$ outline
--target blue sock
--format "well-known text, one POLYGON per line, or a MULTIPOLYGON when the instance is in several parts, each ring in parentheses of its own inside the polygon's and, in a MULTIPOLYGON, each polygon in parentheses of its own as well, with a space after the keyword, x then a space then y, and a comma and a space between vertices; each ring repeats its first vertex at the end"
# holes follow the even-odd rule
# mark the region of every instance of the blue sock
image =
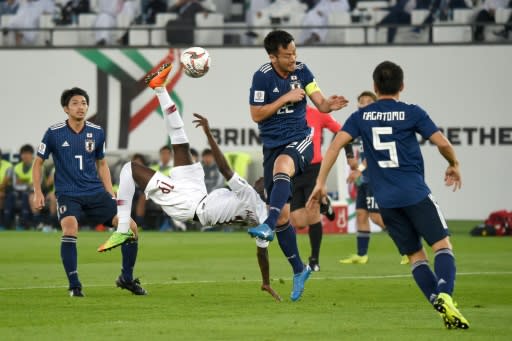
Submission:
POLYGON ((131 243, 126 243, 121 246, 122 258, 122 275, 125 280, 131 282, 133 279, 133 271, 135 264, 137 256, 138 250, 138 242, 133 242, 131 243))
POLYGON ((297 244, 295 229, 291 225, 287 224, 288 225, 281 226, 276 229, 276 234, 278 239, 279 245, 284 254, 287 258, 293 269, 294 274, 301 273, 304 269, 304 265, 300 257, 297 244))
POLYGON ((82 286, 78 278, 77 265, 77 249, 76 245, 77 241, 77 237, 71 236, 62 236, 61 241, 61 257, 62 261, 69 283, 69 289, 73 288, 82 287, 82 286))
POLYGON ((290 195, 290 178, 287 174, 283 173, 277 173, 273 178, 273 186, 272 190, 270 194, 269 209, 269 213, 267 218, 264 223, 266 223, 270 228, 275 229, 276 224, 277 220, 280 215, 282 209, 287 202, 290 195))
POLYGON ((357 253, 359 256, 363 256, 367 254, 370 238, 370 232, 368 231, 357 231, 357 253))
POLYGON ((429 302, 433 302, 438 294, 437 283, 436 277, 428 265, 428 261, 424 260, 425 261, 418 261, 412 265, 412 273, 415 280, 418 286, 421 290, 429 302))
POLYGON ((435 254, 434 263, 434 268, 436 276, 438 280, 438 288, 439 292, 447 293, 451 296, 453 292, 456 272, 455 259, 452 250, 446 248, 438 250, 435 254))

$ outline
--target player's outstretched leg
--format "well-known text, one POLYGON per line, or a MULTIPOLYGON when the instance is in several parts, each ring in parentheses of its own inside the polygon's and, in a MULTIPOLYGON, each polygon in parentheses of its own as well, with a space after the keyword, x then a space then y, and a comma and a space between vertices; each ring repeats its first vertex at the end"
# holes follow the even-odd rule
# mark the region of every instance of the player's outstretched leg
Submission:
POLYGON ((130 231, 132 199, 135 192, 135 181, 132 174, 132 162, 127 162, 122 168, 120 174, 120 182, 117 197, 117 220, 118 218, 117 230, 111 235, 107 241, 100 245, 97 251, 102 252, 109 250, 135 240, 134 234, 130 231))
POLYGON ((266 224, 264 223, 252 228, 248 228, 248 232, 251 237, 256 238, 256 237, 260 239, 268 241, 272 241, 274 238, 274 231, 266 224))
POLYGON ((312 271, 312 270, 309 265, 305 265, 303 271, 294 275, 293 280, 293 289, 290 298, 292 301, 296 301, 301 297, 304 290, 305 284, 305 283, 309 277, 312 271))
POLYGON ((446 293, 439 293, 433 304, 434 308, 439 312, 440 312, 446 327, 449 329, 454 328, 465 329, 469 329, 469 323, 467 319, 463 316, 457 308, 455 303, 453 301, 451 296, 446 293))

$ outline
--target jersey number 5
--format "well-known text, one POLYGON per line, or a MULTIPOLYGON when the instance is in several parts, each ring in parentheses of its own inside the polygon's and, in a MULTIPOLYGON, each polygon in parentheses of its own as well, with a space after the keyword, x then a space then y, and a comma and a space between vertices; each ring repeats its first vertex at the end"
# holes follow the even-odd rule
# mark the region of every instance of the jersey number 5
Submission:
POLYGON ((396 143, 395 141, 391 142, 382 142, 380 139, 380 135, 388 134, 392 134, 392 127, 373 127, 372 130, 373 141, 373 145, 375 150, 387 150, 389 153, 389 160, 382 161, 378 161, 378 165, 382 168, 392 168, 399 167, 397 152, 396 143))

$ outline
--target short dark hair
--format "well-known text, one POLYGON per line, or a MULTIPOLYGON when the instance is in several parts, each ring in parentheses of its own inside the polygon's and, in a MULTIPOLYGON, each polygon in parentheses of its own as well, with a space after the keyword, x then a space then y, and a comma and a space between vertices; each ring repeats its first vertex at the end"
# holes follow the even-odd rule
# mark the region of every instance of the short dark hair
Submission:
POLYGON ((27 153, 34 154, 34 148, 29 144, 24 144, 20 149, 20 155, 24 153, 27 153))
POLYGON ((392 62, 388 61, 384 61, 378 65, 375 69, 373 73, 373 79, 376 87, 379 94, 390 95, 397 94, 400 90, 403 84, 403 80, 404 76, 402 68, 398 65, 392 62))
POLYGON ((361 97, 369 97, 373 99, 375 102, 378 99, 375 93, 371 91, 363 91, 357 98, 358 102, 359 101, 361 97))
POLYGON ((165 145, 161 147, 159 151, 159 152, 163 152, 162 151, 166 150, 172 153, 172 151, 171 147, 167 146, 169 145, 165 145))
POLYGON ((202 152, 201 156, 204 157, 206 155, 213 155, 213 153, 211 149, 207 148, 205 148, 202 152))
POLYGON ((136 153, 132 156, 131 160, 134 161, 137 159, 141 160, 140 161, 143 165, 147 165, 146 157, 142 154, 140 153, 136 153))
POLYGON ((190 154, 193 156, 198 157, 199 155, 198 151, 194 148, 190 148, 190 154))
POLYGON ((276 55, 280 47, 287 48, 290 43, 294 40, 293 36, 289 33, 285 31, 281 30, 276 30, 271 32, 265 37, 264 41, 264 45, 265 49, 268 54, 276 55))
POLYGON ((89 96, 86 91, 82 89, 77 87, 72 87, 74 88, 64 90, 62 93, 60 101, 62 107, 68 106, 69 102, 72 97, 77 95, 85 97, 87 105, 89 105, 89 96))

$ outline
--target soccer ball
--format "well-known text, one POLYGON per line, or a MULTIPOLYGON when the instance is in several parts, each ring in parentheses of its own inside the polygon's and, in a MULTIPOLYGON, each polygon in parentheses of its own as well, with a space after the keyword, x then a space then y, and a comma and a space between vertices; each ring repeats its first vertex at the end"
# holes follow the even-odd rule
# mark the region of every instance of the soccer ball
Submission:
POLYGON ((203 48, 199 47, 190 47, 183 51, 180 58, 180 61, 184 68, 184 71, 187 76, 194 78, 198 78, 204 76, 208 71, 211 64, 211 59, 209 54, 207 50, 203 48))

